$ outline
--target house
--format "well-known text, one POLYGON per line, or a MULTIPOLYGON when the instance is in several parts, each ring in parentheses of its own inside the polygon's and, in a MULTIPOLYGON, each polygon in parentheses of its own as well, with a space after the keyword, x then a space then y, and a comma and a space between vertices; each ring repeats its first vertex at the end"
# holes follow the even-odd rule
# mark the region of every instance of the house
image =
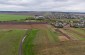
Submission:
POLYGON ((73 21, 73 23, 71 23, 71 27, 80 28, 85 28, 85 20, 82 20, 78 21, 73 21))
POLYGON ((44 18, 46 17, 42 16, 35 15, 35 19, 37 19, 41 20, 46 19, 44 18))
POLYGON ((55 27, 59 28, 63 28, 64 26, 63 22, 62 21, 58 21, 54 24, 55 26, 55 27))

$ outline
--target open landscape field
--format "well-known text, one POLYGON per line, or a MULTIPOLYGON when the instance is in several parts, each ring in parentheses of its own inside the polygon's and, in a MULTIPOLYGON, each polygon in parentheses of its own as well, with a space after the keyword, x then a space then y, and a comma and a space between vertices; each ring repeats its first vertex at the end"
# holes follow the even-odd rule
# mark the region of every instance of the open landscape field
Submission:
POLYGON ((27 18, 31 18, 31 16, 23 15, 18 15, 6 14, 0 14, 0 21, 12 21, 17 20, 18 21, 22 21, 27 18))
POLYGON ((10 30, 5 29, 1 30, 0 28, 0 55, 18 55, 19 50, 19 46, 22 39, 24 35, 26 30, 14 30, 8 29, 10 30))
MULTIPOLYGON (((0 24, 0 55, 85 55, 85 28, 72 28, 70 27, 71 28, 66 27, 62 28, 57 28, 46 22, 13 22, 15 23, 11 22, 3 22, 1 23, 0 24)), ((0 21, 7 21, 18 20, 25 19, 26 17, 30 17, 29 16, 13 15, 6 15, 0 14, 0 21)), ((69 22, 69 18, 68 20, 64 20, 68 22, 69 22)))
POLYGON ((85 53, 84 54, 85 49, 84 51, 85 45, 84 47, 85 41, 85 33, 84 35, 85 31, 84 31, 85 29, 83 28, 56 28, 48 24, 35 24, 27 25, 29 24, 25 25, 22 24, 8 25, 7 24, 5 25, 0 26, 1 30, 2 29, 0 33, 0 46, 3 48, 0 48, 0 50, 2 50, 0 53, 2 55, 19 55, 17 54, 22 55, 59 55, 57 54, 61 55, 65 54, 66 55, 79 55, 81 54, 84 55, 85 53), (24 40, 23 39, 23 38, 26 34, 26 36, 24 40), (22 40, 23 40, 23 43, 22 43, 21 39, 22 40), (2 49, 7 49, 5 50, 2 49), (14 30, 15 29, 17 30, 14 30))
POLYGON ((55 33, 51 30, 47 30, 35 29, 31 29, 33 30, 29 30, 31 31, 29 32, 27 37, 24 42, 23 47, 23 55, 37 55, 41 54, 40 55, 44 53, 39 53, 43 51, 42 50, 48 49, 50 46, 47 45, 55 43, 59 41, 58 37, 59 36, 55 34, 57 33, 55 33))
POLYGON ((42 29, 44 30, 38 29, 34 29, 30 30, 30 31, 27 37, 24 42, 23 47, 23 55, 59 55, 57 54, 61 55, 65 54, 63 55, 80 55, 80 54, 84 55, 85 53, 84 54, 85 49, 84 51, 85 45, 84 47, 85 41, 85 37, 84 39, 85 35, 84 33, 85 31, 81 30, 83 29, 77 29, 79 28, 73 29, 77 32, 72 31, 73 27, 71 30, 71 28, 65 29, 58 29, 63 33, 60 33, 60 32, 56 30, 56 32, 48 28, 49 29, 42 29), (82 34, 80 35, 78 35, 78 33, 82 34), (79 32, 80 30, 82 32, 79 32), (84 37, 81 36, 84 35, 84 37), (68 31, 69 30, 71 31, 68 31))
POLYGON ((0 55, 85 55, 85 0, 0 0, 0 55))

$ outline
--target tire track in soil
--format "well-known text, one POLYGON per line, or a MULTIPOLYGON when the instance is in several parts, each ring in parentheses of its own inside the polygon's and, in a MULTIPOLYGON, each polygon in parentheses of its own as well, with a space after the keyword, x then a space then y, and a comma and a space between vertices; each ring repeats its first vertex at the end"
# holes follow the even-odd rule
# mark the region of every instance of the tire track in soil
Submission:
MULTIPOLYGON (((22 46, 25 39, 28 33, 29 28, 26 33, 22 39, 21 43, 20 44, 19 51, 19 55, 20 55, 24 54, 22 52, 22 46)), ((48 48, 49 38, 45 36, 44 39, 46 40, 43 41, 44 43, 45 48, 48 48)), ((36 29, 39 29, 37 28, 34 26, 36 25, 32 25, 30 24, 31 29, 30 30, 33 28, 36 29)), ((41 28, 38 28, 40 29, 44 29, 43 30, 47 28, 48 27, 41 27, 41 25, 37 26, 41 28)), ((45 26, 45 24, 42 25, 45 26)), ((46 35, 46 34, 45 33, 45 35, 46 35)))
POLYGON ((62 35, 63 36, 59 36, 59 40, 62 41, 66 41, 70 40, 66 37, 62 35))
POLYGON ((22 46, 25 39, 28 33, 28 29, 25 34, 20 43, 18 55, 22 55, 22 46))
POLYGON ((70 40, 73 40, 69 37, 71 36, 69 36, 64 32, 60 30, 62 29, 56 29, 56 31, 60 33, 65 37, 70 40))
POLYGON ((85 35, 80 33, 76 31, 71 28, 72 29, 68 29, 71 31, 79 35, 84 38, 85 38, 85 35))

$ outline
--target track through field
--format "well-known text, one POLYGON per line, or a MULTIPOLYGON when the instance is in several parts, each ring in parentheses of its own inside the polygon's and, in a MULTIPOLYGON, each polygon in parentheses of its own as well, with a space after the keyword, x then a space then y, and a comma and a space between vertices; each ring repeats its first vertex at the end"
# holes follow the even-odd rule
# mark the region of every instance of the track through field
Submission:
POLYGON ((67 37, 64 39, 68 40, 66 39, 72 40, 69 35, 67 35, 65 31, 62 30, 64 29, 56 29, 56 31, 61 33, 63 37, 67 37))
MULTIPOLYGON (((54 35, 54 31, 50 30, 47 25, 46 26, 40 26, 41 28, 38 29, 33 26, 31 26, 33 28, 32 31, 30 31, 31 32, 30 35, 28 35, 28 37, 27 36, 25 40, 23 45, 24 45, 24 48, 23 49, 25 50, 23 52, 25 52, 25 54, 22 55, 43 55, 43 54, 50 55, 50 52, 49 49, 54 47, 58 40, 58 36, 57 35, 54 35), (37 33, 33 35, 34 32, 35 32, 35 30, 38 30, 37 33), (33 37, 32 40, 30 40, 31 37, 33 37), (26 49, 28 49, 27 51, 26 49), (43 52, 44 50, 45 52, 43 52), (26 44, 26 43, 28 43, 26 44), (34 30, 34 31, 33 31, 34 30), (52 31, 52 32, 51 31, 52 31), (56 40, 56 41, 55 41, 56 40), (30 42, 31 41, 31 42, 30 42), (25 45, 24 44, 25 44, 25 45), (24 48, 25 48, 25 49, 24 48), (46 51, 47 50, 47 51, 46 51)), ((39 26, 38 26, 39 27, 39 26)))
POLYGON ((85 38, 85 34, 83 34, 79 32, 72 28, 71 28, 67 30, 74 32, 72 33, 77 33, 75 34, 82 36, 80 37, 85 38))
POLYGON ((20 42, 23 37, 23 35, 24 35, 26 30, 14 30, 2 29, 4 30, 0 30, 0 55, 18 55, 20 42))
POLYGON ((22 49, 23 41, 24 43, 25 39, 27 36, 29 30, 27 30, 22 39, 20 43, 18 55, 22 55, 22 51, 23 53, 22 49))

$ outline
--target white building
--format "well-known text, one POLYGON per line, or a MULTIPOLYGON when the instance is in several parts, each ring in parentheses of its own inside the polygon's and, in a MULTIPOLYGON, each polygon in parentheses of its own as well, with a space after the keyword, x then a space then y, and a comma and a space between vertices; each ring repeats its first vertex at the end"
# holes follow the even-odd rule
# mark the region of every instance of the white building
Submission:
POLYGON ((45 19, 45 17, 43 16, 35 16, 35 19, 45 19))

